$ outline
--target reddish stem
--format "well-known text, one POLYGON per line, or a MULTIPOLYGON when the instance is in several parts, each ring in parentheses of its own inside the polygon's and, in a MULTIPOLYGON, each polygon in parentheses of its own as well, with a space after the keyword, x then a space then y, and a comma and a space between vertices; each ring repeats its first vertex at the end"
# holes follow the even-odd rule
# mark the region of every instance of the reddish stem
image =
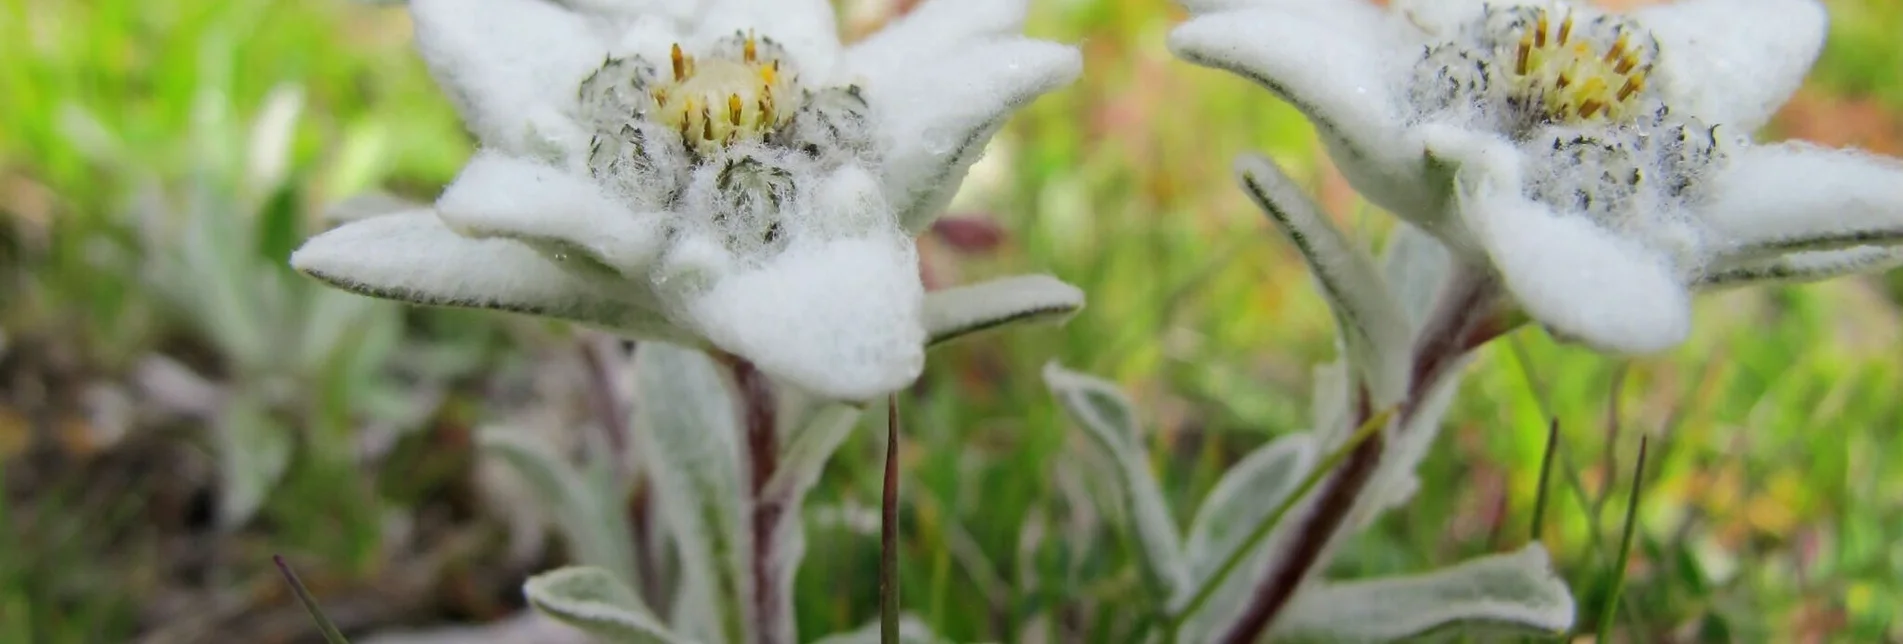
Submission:
MULTIPOLYGON (((1340 530, 1378 468, 1386 444, 1381 434, 1376 434, 1356 447, 1321 491, 1314 509, 1300 526, 1299 536, 1288 556, 1276 560, 1277 567, 1257 587, 1247 606, 1219 641, 1240 644, 1258 641, 1315 569, 1340 530)), ((1410 423, 1417 406, 1448 373, 1448 369, 1461 357, 1510 329, 1495 309, 1498 290, 1490 278, 1470 274, 1454 278, 1460 289, 1446 294, 1432 318, 1422 330, 1415 350, 1410 385, 1395 424, 1397 431, 1410 423)), ((1358 427, 1373 416, 1365 390, 1359 397, 1353 427, 1358 427)))
POLYGON ((881 641, 888 644, 897 642, 899 637, 898 626, 899 599, 897 542, 898 538, 898 504, 899 482, 898 471, 899 427, 898 397, 895 393, 888 399, 888 414, 887 447, 883 485, 880 575, 881 641))
POLYGON ((734 358, 729 360, 742 401, 748 478, 748 492, 752 500, 749 525, 751 540, 751 599, 755 641, 764 644, 782 644, 779 624, 787 617, 779 614, 785 605, 779 596, 782 589, 778 569, 774 565, 775 537, 784 514, 783 502, 767 497, 766 488, 777 468, 778 448, 775 425, 775 398, 769 379, 750 363, 742 359, 734 358))

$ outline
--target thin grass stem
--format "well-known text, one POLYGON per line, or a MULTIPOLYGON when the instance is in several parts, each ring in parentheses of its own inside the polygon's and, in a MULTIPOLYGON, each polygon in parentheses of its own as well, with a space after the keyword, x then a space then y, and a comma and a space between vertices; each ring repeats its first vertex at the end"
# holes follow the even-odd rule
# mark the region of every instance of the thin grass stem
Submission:
POLYGON ((1637 517, 1640 502, 1649 441, 1647 437, 1642 437, 1633 476, 1620 546, 1612 571, 1613 581, 1600 615, 1596 641, 1609 643, 1613 623, 1622 597, 1630 553, 1636 531, 1637 517))
POLYGON ((1545 513, 1548 505, 1549 495, 1549 484, 1556 453, 1559 447, 1559 434, 1560 424, 1557 418, 1552 418, 1549 423, 1549 429, 1537 485, 1535 505, 1531 521, 1529 536, 1531 541, 1538 542, 1542 537, 1545 513))
POLYGON ((297 599, 310 614, 328 644, 348 644, 348 641, 337 627, 326 617, 314 597, 281 555, 272 555, 273 562, 290 585, 297 599))

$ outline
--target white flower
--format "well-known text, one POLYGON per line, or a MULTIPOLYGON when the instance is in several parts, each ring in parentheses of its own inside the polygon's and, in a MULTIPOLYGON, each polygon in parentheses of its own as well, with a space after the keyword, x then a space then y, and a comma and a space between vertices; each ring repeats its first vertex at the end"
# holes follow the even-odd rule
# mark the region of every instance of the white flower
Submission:
POLYGON ((1001 321, 1076 309, 1082 294, 1050 279, 1004 280, 990 298, 961 292, 958 311, 935 310, 921 291, 912 236, 932 222, 1004 119, 1015 109, 1076 77, 1081 58, 1073 48, 1019 36, 1025 0, 932 0, 866 41, 842 49, 826 0, 414 0, 410 3, 419 51, 483 147, 432 207, 354 221, 310 240, 291 260, 298 269, 345 289, 425 304, 497 308, 579 321, 639 337, 713 346, 755 362, 766 372, 827 397, 860 401, 900 388, 918 376, 928 340, 1001 321))
POLYGON ((1365 197, 1435 235, 1468 260, 1490 265, 1523 309, 1552 330, 1604 350, 1643 353, 1673 347, 1689 332, 1691 291, 1768 280, 1807 280, 1894 267, 1903 261, 1903 166, 1892 159, 1790 143, 1756 145, 1749 138, 1796 89, 1820 51, 1828 17, 1813 0, 1688 0, 1615 15, 1554 0, 1393 0, 1391 11, 1353 0, 1183 0, 1198 15, 1171 34, 1173 51, 1191 62, 1232 71, 1266 87, 1304 112, 1316 125, 1337 165, 1365 197))

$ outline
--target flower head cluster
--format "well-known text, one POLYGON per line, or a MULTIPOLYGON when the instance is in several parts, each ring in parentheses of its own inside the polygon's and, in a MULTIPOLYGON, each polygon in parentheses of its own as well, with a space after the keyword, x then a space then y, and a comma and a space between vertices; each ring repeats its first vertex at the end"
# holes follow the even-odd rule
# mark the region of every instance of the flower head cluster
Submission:
POLYGON ((1690 330, 1689 296, 1696 289, 1767 280, 1817 279, 1903 264, 1903 167, 1891 159, 1793 144, 1755 145, 1749 137, 1797 87, 1821 49, 1827 16, 1814 0, 1688 0, 1617 15, 1561 0, 1394 0, 1391 11, 1353 0, 1184 0, 1199 15, 1173 33, 1171 46, 1186 59, 1250 77, 1300 108, 1317 126, 1342 172, 1370 200, 1430 232, 1472 263, 1490 267, 1521 307, 1551 330, 1609 351, 1649 352, 1676 345, 1690 330))
MULTIPOLYGON (((416 0, 410 3, 422 56, 483 147, 431 208, 356 221, 311 239, 292 259, 298 269, 347 289, 422 303, 506 309, 580 321, 641 337, 712 346, 753 361, 767 372, 826 397, 861 400, 901 387, 918 375, 933 320, 1025 314, 1021 311, 935 312, 927 310, 911 236, 929 225, 1009 112, 1074 78, 1081 63, 1074 49, 1019 36, 1023 0, 934 0, 865 41, 842 49, 827 0, 416 0)), ((1075 290, 1055 289, 1033 305, 1074 309, 1075 290)))

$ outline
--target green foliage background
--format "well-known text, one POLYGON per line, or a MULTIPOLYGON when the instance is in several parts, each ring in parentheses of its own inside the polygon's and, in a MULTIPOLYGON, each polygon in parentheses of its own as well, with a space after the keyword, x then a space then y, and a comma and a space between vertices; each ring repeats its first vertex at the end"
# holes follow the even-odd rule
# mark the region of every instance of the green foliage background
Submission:
MULTIPOLYGON (((528 570, 498 569, 497 529, 471 516, 470 429, 522 406, 521 374, 574 348, 558 326, 485 313, 323 305, 282 263, 328 203, 374 188, 427 199, 456 172, 473 145, 412 52, 401 8, 314 0, 0 0, 0 431, 0 642, 99 642, 162 634, 194 640, 314 637, 270 566, 269 553, 287 553, 326 604, 348 614, 365 602, 397 605, 359 628, 498 617, 522 605, 512 588, 528 570), (89 390, 124 386, 151 355, 168 355, 220 383, 268 382, 260 416, 296 435, 294 455, 254 521, 232 531, 204 527, 208 422, 174 419, 111 423, 89 390), (296 91, 304 106, 284 150, 281 182, 250 148, 273 90, 296 91), (401 425, 395 447, 361 459, 358 430, 370 423, 401 425), (165 259, 217 255, 190 280, 153 268, 165 259), (223 308, 201 297, 228 291, 257 297, 223 308), (323 347, 294 361, 271 348, 323 347), (322 338, 341 319, 355 320, 340 340, 322 338)), ((1122 641, 1136 624, 1141 591, 1128 537, 1103 528, 1095 477, 1036 374, 1051 359, 1124 382, 1144 408, 1165 490, 1185 513, 1231 461, 1307 418, 1309 367, 1333 355, 1331 319, 1297 260, 1233 186, 1228 161, 1243 150, 1265 150, 1309 182, 1329 209, 1374 244, 1388 226, 1332 173, 1301 117, 1242 80, 1173 61, 1162 41, 1181 13, 1159 0, 1037 1, 1031 32, 1084 47, 1085 79, 1040 101, 1012 122, 956 206, 997 220, 1010 234, 998 249, 977 255, 926 242, 939 269, 966 278, 1044 269, 1086 289, 1090 307, 1066 328, 1016 331, 936 353, 906 412, 903 592, 907 607, 954 639, 1122 641)), ((1616 362, 1523 330, 1480 359, 1424 471, 1417 501, 1353 544, 1338 573, 1418 571, 1526 541, 1548 417, 1561 424, 1561 471, 1545 534, 1591 625, 1601 613, 1638 434, 1655 444, 1619 625, 1632 641, 1897 641, 1903 634, 1903 467, 1903 337, 1895 291, 1872 279, 1707 297, 1692 342, 1667 356, 1616 362)), ((1889 0, 1832 0, 1833 38, 1811 84, 1767 136, 1799 134, 1897 152, 1903 145, 1903 6, 1889 0)), ((865 623, 875 612, 876 533, 817 520, 798 585, 799 621, 808 637, 865 623)), ((862 432, 840 453, 813 496, 814 509, 877 508, 879 441, 862 432)), ((871 29, 877 15, 848 10, 849 30, 871 29)))

